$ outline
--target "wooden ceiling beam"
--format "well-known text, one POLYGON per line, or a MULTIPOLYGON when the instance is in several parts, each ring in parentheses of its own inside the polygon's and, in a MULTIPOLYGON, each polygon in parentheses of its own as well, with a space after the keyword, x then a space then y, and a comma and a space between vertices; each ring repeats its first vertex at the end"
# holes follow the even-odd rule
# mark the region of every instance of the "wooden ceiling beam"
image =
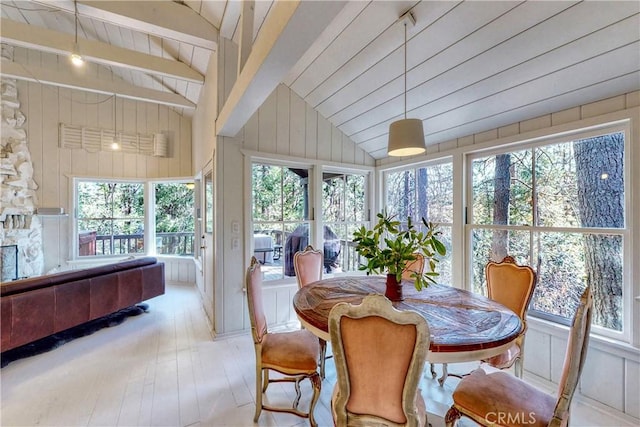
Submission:
MULTIPOLYGON (((178 79, 201 84, 204 82, 204 77, 184 63, 138 52, 96 41, 78 38, 78 47, 81 54, 87 61, 113 66, 121 67, 140 71, 156 75, 178 79)), ((3 42, 21 47, 63 55, 69 55, 74 49, 74 36, 68 34, 17 22, 2 18, 0 22, 0 33, 3 42)))
POLYGON ((254 43, 248 58, 216 120, 216 135, 233 137, 268 97, 307 50, 331 22, 341 11, 347 2, 343 1, 322 2, 318 1, 297 1, 275 2, 254 43))
MULTIPOLYGON (((171 1, 99 1, 77 0, 78 15, 100 20, 114 25, 128 28, 132 30, 193 45, 210 50, 216 50, 219 34, 219 30, 203 17, 187 6, 171 1)), ((66 0, 45 1, 41 0, 30 0, 33 2, 48 7, 61 9, 74 14, 74 2, 66 0)))
POLYGON ((123 81, 110 81, 78 75, 72 71, 57 71, 46 68, 20 64, 15 62, 2 61, 2 77, 28 81, 49 85, 109 95, 117 93, 118 97, 188 109, 195 109, 195 104, 178 94, 143 88, 131 85, 123 81))

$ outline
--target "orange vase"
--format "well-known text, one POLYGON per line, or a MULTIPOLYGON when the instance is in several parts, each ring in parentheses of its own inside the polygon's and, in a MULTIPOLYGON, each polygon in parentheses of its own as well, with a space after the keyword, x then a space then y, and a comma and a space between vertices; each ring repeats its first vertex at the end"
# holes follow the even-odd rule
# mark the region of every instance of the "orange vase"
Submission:
POLYGON ((396 279, 396 275, 392 274, 387 274, 385 295, 389 300, 394 301, 403 301, 402 283, 396 279))

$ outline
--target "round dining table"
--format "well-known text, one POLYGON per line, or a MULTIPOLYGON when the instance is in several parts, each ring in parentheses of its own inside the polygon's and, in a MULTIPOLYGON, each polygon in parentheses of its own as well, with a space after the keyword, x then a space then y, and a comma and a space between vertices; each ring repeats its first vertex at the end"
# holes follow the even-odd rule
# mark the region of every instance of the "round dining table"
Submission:
MULTIPOLYGON (((394 307, 399 310, 414 310, 423 316, 429 325, 431 337, 427 360, 432 363, 448 363, 478 361, 500 354, 506 350, 523 331, 523 324, 516 314, 504 306, 481 295, 464 290, 440 284, 433 284, 419 292, 415 289, 412 282, 406 282, 403 288, 404 300, 393 302, 394 307)), ((298 290, 293 299, 293 306, 302 325, 320 338, 330 342, 328 330, 328 317, 332 307, 341 302, 359 304, 365 296, 371 294, 384 294, 386 277, 382 276, 341 276, 321 280, 309 284, 298 290)))

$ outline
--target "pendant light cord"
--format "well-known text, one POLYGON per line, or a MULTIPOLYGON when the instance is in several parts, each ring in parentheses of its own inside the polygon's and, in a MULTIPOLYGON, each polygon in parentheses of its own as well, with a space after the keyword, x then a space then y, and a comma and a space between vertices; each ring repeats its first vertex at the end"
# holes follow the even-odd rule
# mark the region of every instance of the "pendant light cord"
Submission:
POLYGON ((404 25, 404 120, 407 116, 407 24, 405 18, 404 25))
POLYGON ((74 0, 75 21, 75 43, 77 47, 78 39, 78 17, 77 0, 74 0))

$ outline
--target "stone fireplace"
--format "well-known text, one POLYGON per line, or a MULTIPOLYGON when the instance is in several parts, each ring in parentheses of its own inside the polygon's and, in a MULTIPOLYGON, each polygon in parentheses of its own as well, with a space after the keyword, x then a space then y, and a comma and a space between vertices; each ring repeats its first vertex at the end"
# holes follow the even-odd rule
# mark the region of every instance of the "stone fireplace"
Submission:
MULTIPOLYGON (((34 215, 38 203, 36 194, 37 186, 33 178, 33 167, 24 126, 26 118, 20 110, 20 103, 18 99, 17 83, 15 79, 1 78, 0 105, 2 110, 1 125, 0 170, 0 246, 18 245, 18 277, 28 277, 42 274, 43 267, 42 228, 39 218, 34 215)), ((13 47, 1 44, 1 62, 13 61, 13 47)))

